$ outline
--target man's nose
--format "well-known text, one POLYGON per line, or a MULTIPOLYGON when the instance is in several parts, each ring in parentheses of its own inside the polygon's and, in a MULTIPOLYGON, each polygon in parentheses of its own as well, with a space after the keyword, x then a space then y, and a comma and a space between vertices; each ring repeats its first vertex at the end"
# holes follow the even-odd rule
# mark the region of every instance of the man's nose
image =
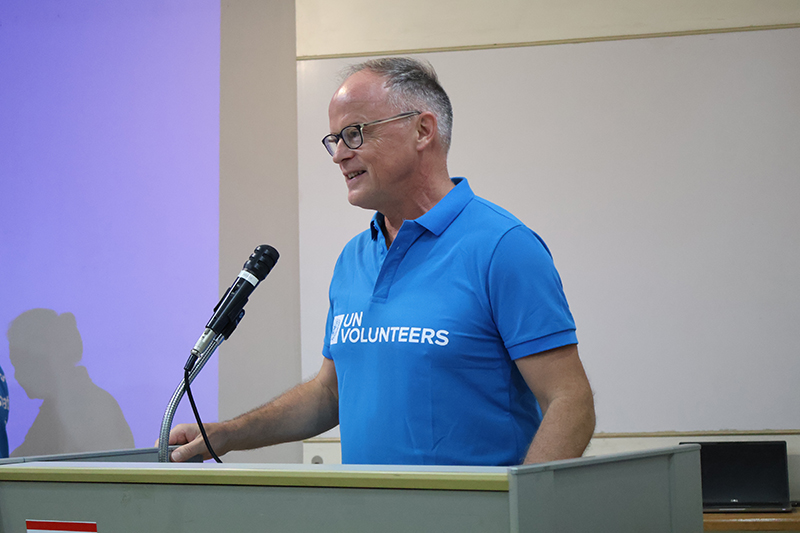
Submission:
POLYGON ((352 150, 346 145, 342 139, 340 139, 336 146, 333 156, 333 162, 337 164, 346 159, 352 156, 352 150))

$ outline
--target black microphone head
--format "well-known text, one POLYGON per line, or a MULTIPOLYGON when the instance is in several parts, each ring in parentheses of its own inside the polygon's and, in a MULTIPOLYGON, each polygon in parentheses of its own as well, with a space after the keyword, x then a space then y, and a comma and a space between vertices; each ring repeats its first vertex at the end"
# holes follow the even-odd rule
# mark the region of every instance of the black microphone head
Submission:
POLYGON ((276 249, 266 244, 263 244, 258 246, 250 256, 242 268, 250 272, 260 281, 264 280, 276 263, 279 258, 279 254, 276 249))

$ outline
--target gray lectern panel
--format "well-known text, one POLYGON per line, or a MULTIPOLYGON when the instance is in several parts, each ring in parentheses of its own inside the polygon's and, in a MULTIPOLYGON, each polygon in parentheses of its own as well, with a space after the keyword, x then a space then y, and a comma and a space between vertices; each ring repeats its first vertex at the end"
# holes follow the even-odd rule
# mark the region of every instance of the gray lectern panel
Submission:
POLYGON ((0 482, 0 530, 6 533, 25 533, 25 518, 95 522, 99 532, 135 533, 165 531, 176 533, 265 532, 296 533, 307 532, 344 533, 363 532, 418 533, 427 532, 504 533, 509 531, 507 494, 469 491, 444 491, 303 487, 279 487, 81 483, 71 484, 49 483, 18 483, 11 491, 7 483, 0 482))
POLYGON ((701 532, 703 528, 698 445, 508 468, 471 467, 274 465, 50 462, 0 465, 0 532, 24 533, 26 519, 95 522, 99 532, 170 531, 176 533, 206 533, 224 531, 334 532, 444 533, 569 532, 701 532))
MULTIPOLYGON (((150 448, 144 448, 88 452, 57 454, 34 456, 19 457, 0 459, 0 465, 14 464, 36 462, 63 462, 67 461, 72 462, 158 462, 158 448, 152 447, 150 448)), ((171 446, 169 450, 174 450, 178 446, 171 446)), ((202 462, 199 460, 194 460, 194 462, 202 462)))
POLYGON ((651 533, 668 533, 703 532, 699 453, 699 447, 686 446, 626 454, 621 454, 511 468, 509 482, 512 531, 529 532, 567 531, 571 533, 591 532, 638 533, 644 531, 651 533))

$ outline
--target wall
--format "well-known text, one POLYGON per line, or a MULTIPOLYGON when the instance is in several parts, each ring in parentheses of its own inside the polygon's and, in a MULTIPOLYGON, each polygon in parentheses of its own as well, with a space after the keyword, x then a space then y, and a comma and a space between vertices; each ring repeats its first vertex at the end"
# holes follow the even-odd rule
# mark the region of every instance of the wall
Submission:
MULTIPOLYGON (((181 369, 221 293, 226 290, 256 245, 268 242, 281 252, 280 262, 247 305, 247 317, 200 374, 193 387, 204 421, 234 416, 268 400, 299 381, 298 208, 296 132, 296 51, 294 1, 203 2, 179 0, 151 2, 27 2, 11 0, 0 5, 0 176, 2 187, 0 218, 0 322, 4 331, 17 315, 36 306, 74 313, 83 342, 83 363, 96 384, 116 397, 140 447, 152 445, 158 435, 159 422, 172 392, 182 377, 181 369)), ((9 379, 11 406, 9 431, 12 451, 22 441, 41 404, 41 398, 28 398, 14 378, 4 339, 0 359, 9 379)), ((233 460, 300 461, 300 444, 232 455, 233 460)), ((174 422, 193 420, 185 399, 174 422)), ((47 453, 82 450, 54 448, 47 453)))
MULTIPOLYGON (((220 349, 219 417, 233 416, 262 402, 299 380, 300 280, 305 295, 314 283, 307 271, 319 257, 312 251, 300 262, 298 245, 324 226, 304 217, 305 229, 298 230, 298 204, 303 205, 293 178, 298 162, 295 143, 285 141, 293 136, 296 108, 294 86, 295 68, 303 69, 304 62, 294 63, 295 57, 354 56, 392 50, 465 49, 563 41, 781 25, 792 26, 800 22, 796 1, 682 2, 678 3, 638 2, 443 2, 433 6, 419 2, 383 3, 352 1, 337 6, 301 0, 297 5, 297 40, 294 48, 294 4, 283 2, 222 3, 222 58, 220 120, 220 248, 219 289, 224 291, 255 244, 267 241, 282 252, 279 264, 248 306, 248 315, 236 335, 220 349)), ((322 329, 304 326, 316 313, 303 309, 303 352, 318 357, 322 329)), ((207 304, 198 303, 191 312, 176 310, 191 339, 210 311, 207 304)), ((241 456, 244 460, 298 460, 298 446, 288 446, 241 456)), ((191 158, 206 169, 215 167, 215 149, 191 158)), ((339 223, 358 226, 365 216, 352 209, 339 223)), ((214 231, 203 232, 195 241, 201 247, 216 239, 214 231)), ((174 231, 176 226, 163 223, 152 232, 174 231)), ((142 137, 142 145, 152 150, 153 138, 142 137)), ((138 92, 131 92, 130 101, 141 103, 138 92)), ((194 190, 187 171, 185 191, 194 190)), ((323 132, 328 125, 324 115, 318 122, 323 132)), ((322 179, 323 188, 331 186, 333 199, 339 192, 322 179)), ((341 244, 328 241, 325 246, 335 250, 341 244)), ((166 254, 153 252, 154 263, 166 254)), ((179 341, 173 354, 188 343, 179 341)), ((186 219, 181 222, 197 229, 197 225, 186 219)), ((327 273, 317 275, 325 286, 327 273)), ((202 294, 199 303, 215 296, 202 294)), ((132 193, 153 190, 147 186, 132 193)), ((103 220, 93 228, 104 229, 103 220)), ((160 74, 179 74, 179 69, 160 74)), ((184 124, 195 124, 189 119, 181 119, 184 124)), ((129 327, 139 332, 138 322, 129 327)), ((5 24, 5 36, 12 26, 5 24)))
MULTIPOLYGON (((797 403, 789 322, 797 313, 797 258, 791 212, 799 193, 786 172, 798 165, 785 159, 798 135, 795 128, 780 132, 800 110, 792 97, 797 69, 780 67, 797 55, 796 40, 776 54, 744 45, 739 51, 728 50, 730 62, 711 60, 693 68, 678 51, 688 42, 727 43, 726 37, 668 38, 591 47, 585 62, 572 63, 574 45, 560 45, 539 53, 469 52, 473 48, 494 48, 497 43, 603 39, 610 35, 679 32, 770 24, 792 27, 800 21, 795 4, 770 4, 776 11, 741 2, 726 5, 734 10, 710 23, 706 3, 672 11, 671 23, 654 27, 654 17, 640 23, 621 17, 606 33, 585 29, 566 13, 550 35, 533 23, 522 32, 471 39, 481 11, 465 23, 453 16, 447 32, 435 32, 424 20, 406 24, 402 8, 378 12, 353 8, 348 23, 303 19, 307 3, 298 6, 298 89, 300 97, 301 286, 304 375, 310 376, 318 369, 327 282, 335 256, 347 237, 364 228, 370 214, 346 206, 336 171, 317 142, 326 131, 327 96, 336 86, 334 73, 354 56, 384 51, 451 47, 458 50, 423 54, 437 66, 459 109, 450 172, 491 173, 497 178, 474 187, 544 230, 576 308, 587 294, 615 285, 608 278, 591 280, 591 271, 611 273, 618 262, 597 257, 609 235, 661 234, 667 249, 681 248, 682 265, 658 260, 658 243, 635 239, 618 248, 625 254, 653 246, 627 264, 640 274, 643 300, 629 310, 628 320, 661 329, 661 334, 627 345, 631 365, 597 380, 600 432, 587 453, 610 453, 697 439, 775 438, 789 441, 793 495, 799 494, 798 428, 792 409, 797 403), (552 178, 519 195, 519 163, 552 178), (707 317, 723 317, 699 346, 690 342, 707 317), (527 64, 537 75, 510 80, 507 73, 527 64), (382 20, 396 20, 382 38, 370 33, 382 20), (783 86, 777 99, 758 93, 775 81, 783 86), (758 250, 737 255, 737 235, 758 250), (505 117, 496 136, 484 132, 495 117, 505 117), (697 80, 708 74, 721 84, 712 89, 697 80), (317 230, 320 219, 338 222, 321 235, 317 230), (670 320, 654 320, 650 312, 668 309, 670 320), (731 348, 744 366, 725 364, 731 348), (597 211, 597 205, 614 196, 621 202, 597 211), (649 217, 660 212, 666 225, 649 223, 649 217), (635 48, 644 53, 632 64, 627 54, 635 48), (755 137, 742 143, 734 131, 755 137), (691 266, 705 273, 692 281, 691 266), (665 381, 676 385, 671 393, 662 388, 665 381), (313 26, 315 38, 300 39, 313 26), (636 368, 651 374, 639 381, 636 368), (694 112, 684 105, 699 98, 694 112), (663 184, 643 183, 649 175, 663 184), (618 77, 629 68, 634 77, 618 77), (728 223, 732 233, 718 233, 728 223), (533 197, 536 209, 524 206, 533 197), (690 277, 676 280, 679 271, 690 277), (764 144, 757 138, 768 131, 764 144), (467 139, 467 148, 456 148, 467 139)), ((599 296, 581 325, 591 379, 621 353, 614 332, 629 332, 624 322, 605 329, 593 317, 605 316, 599 296), (600 355, 590 338, 596 333, 609 341, 600 355)), ((334 432, 305 444, 304 460, 338 461, 338 444, 334 432)), ((628 15, 622 2, 614 6, 628 15)), ((753 37, 769 39, 769 32, 753 37)))
MULTIPOLYGON (((262 243, 273 245, 280 252, 280 259, 269 276, 251 297, 246 309, 247 314, 236 332, 219 350, 219 419, 230 418, 264 403, 300 381, 299 340, 300 316, 299 295, 297 149, 295 128, 297 124, 294 3, 286 0, 222 2, 220 109, 220 292, 228 287, 255 246, 262 243)), ((228 454, 226 462, 300 462, 301 444, 293 443, 265 449, 228 454)))
MULTIPOLYGON (((43 393, 18 382, 7 353, 6 329, 22 312, 44 307, 68 317, 71 312, 82 341, 82 365, 93 383, 116 399, 139 447, 153 445, 166 404, 181 378, 183 364, 219 296, 216 285, 218 276, 219 3, 207 0, 137 0, 68 2, 7 0, 0 3, 0 364, 7 374, 10 392, 9 439, 13 453, 38 415, 43 393)), ((213 359, 193 387, 201 413, 211 420, 217 416, 217 359, 213 359)), ((47 452, 88 451, 49 437, 44 439, 47 452)), ((54 403, 76 410, 76 401, 62 397, 54 403)), ((192 417, 184 403, 179 417, 192 417)), ((63 384, 67 371, 55 373, 63 384)))
MULTIPOLYGON (((793 355, 792 323, 800 311, 800 250, 791 244, 800 227, 793 215, 800 184, 790 176, 800 162, 791 147, 800 136, 800 108, 795 104, 800 75, 793 52, 800 47, 800 28, 770 31, 424 54, 436 66, 455 108, 453 143, 449 158, 450 175, 467 176, 474 191, 512 211, 543 237, 552 251, 577 323, 582 356, 596 393, 599 432, 797 429, 795 375, 800 374, 800 360, 793 355)), ((325 324, 327 278, 343 243, 365 227, 371 213, 347 205, 342 179, 318 140, 326 131, 323 116, 339 70, 348 59, 305 60, 300 66, 300 153, 302 290, 304 355, 311 370, 319 368, 319 333, 325 324), (338 221, 321 232, 314 229, 329 219, 338 221)))
POLYGON ((503 0, 444 0, 434 3, 423 0, 402 0, 394 2, 372 2, 368 0, 345 0, 334 5, 318 0, 297 0, 297 54, 300 59, 339 56, 349 57, 379 53, 501 47, 512 45, 578 40, 590 40, 676 33, 717 31, 733 28, 749 28, 800 23, 800 5, 794 0, 741 0, 720 2, 715 0, 675 0, 667 2, 656 0, 503 0))

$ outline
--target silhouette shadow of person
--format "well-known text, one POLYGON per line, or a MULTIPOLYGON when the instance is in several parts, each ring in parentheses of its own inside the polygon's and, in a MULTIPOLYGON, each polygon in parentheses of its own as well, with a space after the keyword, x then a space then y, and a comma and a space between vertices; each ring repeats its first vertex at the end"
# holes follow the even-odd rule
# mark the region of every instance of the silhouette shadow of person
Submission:
POLYGON ((11 452, 12 457, 125 449, 134 447, 133 435, 118 403, 113 396, 93 383, 86 368, 78 365, 83 355, 83 343, 73 313, 58 314, 51 309, 32 309, 21 314, 12 322, 7 332, 10 361, 14 368, 14 377, 30 399, 43 399, 38 415, 29 429, 23 443, 11 452))

